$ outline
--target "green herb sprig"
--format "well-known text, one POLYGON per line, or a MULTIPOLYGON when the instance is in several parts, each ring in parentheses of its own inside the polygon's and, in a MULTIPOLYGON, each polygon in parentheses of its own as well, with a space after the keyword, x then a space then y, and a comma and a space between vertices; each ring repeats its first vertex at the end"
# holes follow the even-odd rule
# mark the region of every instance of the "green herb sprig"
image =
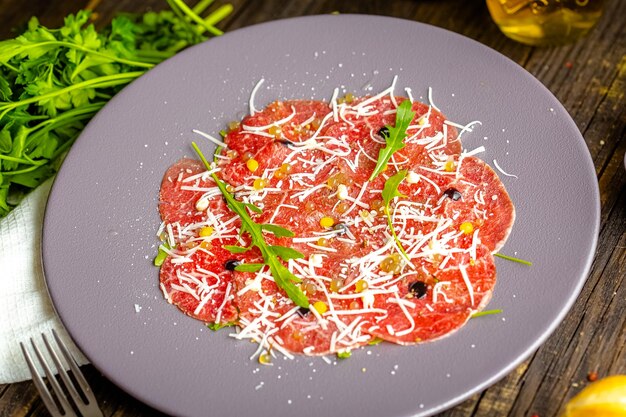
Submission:
POLYGON ((370 182, 375 179, 387 166, 388 161, 389 161, 394 153, 404 148, 405 146, 404 140, 407 135, 406 131, 412 121, 415 114, 411 109, 411 103, 409 100, 405 100, 398 106, 396 114, 395 126, 386 126, 388 133, 386 136, 386 143, 385 147, 380 149, 376 166, 369 179, 370 182))
POLYGON ((202 0, 191 9, 181 0, 167 0, 170 10, 140 14, 119 14, 103 30, 96 30, 91 21, 91 12, 83 10, 66 17, 62 27, 55 29, 46 28, 33 16, 25 31, 16 38, 0 41, 0 218, 10 212, 26 194, 56 172, 60 166, 64 155, 87 123, 117 92, 151 68, 185 48, 208 39, 208 34, 217 35, 223 33, 214 26, 231 13, 233 7, 229 4, 216 8, 205 18, 201 17, 214 0, 202 0))
POLYGON ((529 266, 533 266, 532 262, 517 258, 502 254, 498 253, 497 252, 494 256, 510 261, 518 263, 529 266))
MULTIPOLYGON (((227 206, 241 219, 241 233, 247 233, 251 240, 250 246, 246 248, 235 246, 224 246, 228 251, 239 253, 245 252, 253 247, 258 247, 265 263, 243 264, 234 268, 239 271, 254 272, 259 270, 265 266, 269 267, 270 272, 275 282, 295 304, 308 309, 309 303, 308 299, 296 284, 302 281, 284 266, 280 259, 284 261, 305 257, 302 253, 294 249, 278 245, 268 245, 263 235, 264 229, 278 237, 292 237, 294 233, 280 226, 272 224, 258 224, 248 215, 247 208, 257 212, 258 207, 238 201, 227 191, 226 186, 216 175, 212 174, 213 179, 227 202, 227 206)), ((192 146, 208 170, 212 168, 195 142, 192 146)))
POLYGON ((237 324, 233 322, 227 322, 225 323, 208 323, 207 322, 206 327, 213 331, 217 331, 223 328, 229 327, 233 327, 237 324))
POLYGON ((391 201, 396 197, 408 197, 398 191, 398 187, 407 175, 407 170, 401 170, 391 177, 385 182, 382 194, 384 205, 383 209, 386 217, 388 226, 399 250, 407 262, 410 259, 397 235, 393 226, 390 209, 391 201))
POLYGON ((351 351, 347 350, 345 351, 341 351, 336 353, 337 358, 343 360, 350 358, 352 355, 351 351))
POLYGON ((486 310, 478 312, 472 314, 470 318, 476 318, 484 316, 500 314, 504 311, 501 309, 494 309, 492 310, 486 310))

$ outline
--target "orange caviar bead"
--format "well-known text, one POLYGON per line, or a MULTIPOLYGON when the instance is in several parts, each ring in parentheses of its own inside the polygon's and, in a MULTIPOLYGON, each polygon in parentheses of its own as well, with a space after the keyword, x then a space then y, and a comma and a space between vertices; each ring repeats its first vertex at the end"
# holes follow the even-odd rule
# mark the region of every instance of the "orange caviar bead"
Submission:
POLYGON ((320 315, 324 314, 327 310, 328 312, 328 307, 326 303, 322 301, 316 301, 312 306, 320 315))
POLYGON ((340 214, 342 214, 346 212, 350 206, 349 204, 344 201, 342 201, 336 206, 335 211, 340 214))
POLYGON ((383 272, 396 274, 399 273, 402 265, 401 258, 399 254, 396 253, 389 256, 382 261, 380 265, 380 268, 383 272))
POLYGON ((379 211, 381 211, 384 207, 384 202, 381 200, 373 200, 370 206, 372 210, 379 211))
POLYGON ((352 310, 357 310, 361 308, 361 306, 359 302, 355 300, 356 301, 352 301, 349 305, 349 308, 352 310))
POLYGON ((333 226, 335 224, 335 220, 331 217, 325 216, 320 219, 320 226, 324 228, 329 228, 333 226))
POLYGON ((254 180, 253 187, 256 190, 261 190, 267 186, 268 182, 266 179, 258 178, 254 180))
POLYGON ((341 278, 335 278, 331 281, 330 286, 331 291, 336 293, 337 292, 342 288, 344 284, 344 280, 341 278))
POLYGON ((311 295, 315 295, 316 294, 318 289, 316 285, 314 283, 310 282, 306 284, 304 289, 305 289, 306 292, 311 295))
POLYGON ((355 285, 357 293, 358 292, 362 292, 368 288, 369 286, 368 282, 364 280, 358 280, 355 285))
POLYGON ((280 137, 280 136, 282 132, 281 128, 279 126, 273 125, 268 129, 268 133, 276 137, 280 137))
POLYGON ((214 228, 209 226, 205 226, 200 229, 199 234, 200 237, 206 237, 210 236, 213 232, 214 230, 214 228))
POLYGON ((259 167, 259 162, 254 159, 249 159, 246 161, 246 165, 248 169, 252 172, 256 172, 259 167))
POLYGON ((269 354, 270 353, 264 352, 259 355, 258 360, 260 364, 267 365, 271 364, 271 355, 269 354))
POLYGON ((459 226, 459 230, 463 232, 464 234, 468 235, 473 233, 474 229, 473 224, 470 222, 464 222, 459 226))

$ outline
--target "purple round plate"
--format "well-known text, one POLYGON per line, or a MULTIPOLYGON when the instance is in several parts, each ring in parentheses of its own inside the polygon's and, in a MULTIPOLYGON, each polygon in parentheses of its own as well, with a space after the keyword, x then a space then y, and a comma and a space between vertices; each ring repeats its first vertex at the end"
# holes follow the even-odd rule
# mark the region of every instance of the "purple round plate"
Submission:
POLYGON ((55 308, 72 336, 94 365, 121 388, 157 409, 175 415, 264 416, 425 416, 447 409, 503 377, 528 356, 548 337, 569 310, 586 279, 596 246, 599 223, 599 194, 594 168, 582 136, 563 107, 548 90, 515 63, 479 43, 435 27, 395 18, 349 15, 328 15, 281 20, 238 30, 185 51, 150 71, 116 96, 90 123, 70 152, 54 184, 47 207, 42 247, 45 275, 55 308), (300 357, 294 360, 275 360, 273 366, 262 366, 248 359, 256 347, 228 337, 228 329, 213 333, 200 322, 187 317, 165 301, 158 287, 158 269, 151 265, 159 241, 155 235, 160 222, 157 210, 158 189, 165 169, 184 155, 193 156, 190 141, 199 139, 190 132, 195 128, 215 134, 247 111, 250 91, 262 77, 266 81, 256 95, 257 108, 274 100, 301 98, 330 99, 334 88, 360 95, 375 93, 388 87, 397 74, 396 95, 411 87, 414 98, 426 101, 429 86, 433 89, 432 101, 452 120, 463 124, 478 119, 483 124, 464 136, 465 148, 487 147, 481 158, 518 177, 501 176, 517 208, 517 222, 502 253, 533 261, 532 267, 497 259, 499 282, 488 308, 504 310, 502 314, 474 319, 454 335, 433 343, 408 347, 385 344, 359 349, 347 360, 300 357))

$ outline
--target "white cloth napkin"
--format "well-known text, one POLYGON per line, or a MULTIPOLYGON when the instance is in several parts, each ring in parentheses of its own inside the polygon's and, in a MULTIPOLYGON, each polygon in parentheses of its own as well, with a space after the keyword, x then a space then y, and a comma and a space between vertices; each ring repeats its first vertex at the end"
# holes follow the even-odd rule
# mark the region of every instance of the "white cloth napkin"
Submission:
POLYGON ((20 347, 19 342, 29 342, 32 337, 40 349, 45 351, 41 336, 44 332, 50 339, 51 335, 50 329, 55 328, 80 365, 88 362, 71 341, 55 313, 45 285, 41 260, 40 248, 44 210, 52 182, 52 178, 29 194, 16 208, 0 221, 0 384, 17 382, 31 378, 20 347))

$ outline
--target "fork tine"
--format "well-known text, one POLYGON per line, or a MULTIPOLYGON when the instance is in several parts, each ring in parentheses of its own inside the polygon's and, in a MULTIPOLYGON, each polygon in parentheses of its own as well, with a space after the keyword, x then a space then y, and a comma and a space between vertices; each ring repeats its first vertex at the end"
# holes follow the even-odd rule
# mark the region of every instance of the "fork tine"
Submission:
POLYGON ((47 348, 60 376, 64 383, 66 389, 69 393, 73 400, 75 404, 84 415, 84 412, 82 406, 84 402, 82 398, 77 391, 66 370, 64 366, 59 359, 56 352, 52 347, 49 342, 45 334, 42 334, 42 337, 47 348))
MULTIPOLYGON (((65 416, 71 416, 76 417, 76 415, 72 409, 66 397, 57 381, 49 367, 44 357, 32 338, 31 339, 31 344, 36 355, 46 375, 46 377, 54 392, 61 406, 60 415, 65 416)), ((47 395, 52 399, 49 390, 46 389, 47 395)), ((45 384, 43 386, 45 389, 45 384)))
POLYGON ((53 328, 52 332, 55 340, 67 362, 77 381, 86 397, 91 401, 96 401, 95 397, 90 387, 74 358, 71 354, 66 346, 53 328))
POLYGON ((21 341, 20 343, 21 349, 31 374, 34 383, 36 387, 45 406, 53 417, 61 417, 61 412, 56 404, 53 399, 49 391, 42 378, 39 374, 29 353, 25 345, 21 341))
MULTIPOLYGON (((66 361, 87 401, 86 402, 79 396, 69 378, 64 368, 61 374, 64 381, 68 388, 71 387, 70 394, 74 400, 77 406, 83 415, 93 417, 102 417, 103 415, 98 405, 94 394, 74 358, 55 330, 52 329, 53 336, 66 361)), ((55 352, 52 356, 55 363, 59 367, 57 354, 55 352)), ((44 335, 44 340, 48 348, 51 349, 50 345, 44 335)))

